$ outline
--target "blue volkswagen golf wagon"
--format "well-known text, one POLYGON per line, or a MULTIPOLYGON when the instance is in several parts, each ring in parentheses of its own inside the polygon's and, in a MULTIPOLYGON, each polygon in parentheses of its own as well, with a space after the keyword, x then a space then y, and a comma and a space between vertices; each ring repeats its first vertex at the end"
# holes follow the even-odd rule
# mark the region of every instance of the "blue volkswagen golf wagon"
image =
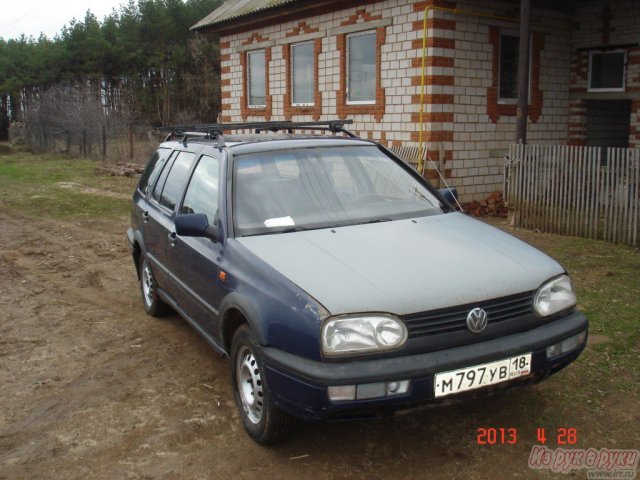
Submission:
POLYGON ((139 279, 144 309, 151 316, 162 316, 169 308, 177 312, 216 350, 230 359, 235 398, 246 432, 260 444, 283 439, 295 417, 317 421, 377 417, 422 404, 469 397, 542 380, 574 361, 586 345, 588 321, 576 308, 576 299, 568 273, 554 260, 516 238, 461 213, 410 166, 376 142, 360 139, 344 129, 345 121, 239 124, 176 127, 152 156, 134 194, 130 229, 127 233, 139 279))

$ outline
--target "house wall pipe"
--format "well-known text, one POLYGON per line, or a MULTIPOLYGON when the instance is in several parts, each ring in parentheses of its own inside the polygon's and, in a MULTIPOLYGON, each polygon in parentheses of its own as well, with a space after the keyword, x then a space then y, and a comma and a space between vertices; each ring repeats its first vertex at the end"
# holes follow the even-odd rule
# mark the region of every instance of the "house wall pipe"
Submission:
POLYGON ((518 78, 518 98, 516 120, 517 124, 516 135, 516 139, 518 143, 526 143, 527 133, 528 103, 529 97, 529 61, 522 61, 522 59, 528 59, 530 50, 530 31, 531 27, 530 6, 530 0, 521 0, 520 13, 519 47, 518 78))

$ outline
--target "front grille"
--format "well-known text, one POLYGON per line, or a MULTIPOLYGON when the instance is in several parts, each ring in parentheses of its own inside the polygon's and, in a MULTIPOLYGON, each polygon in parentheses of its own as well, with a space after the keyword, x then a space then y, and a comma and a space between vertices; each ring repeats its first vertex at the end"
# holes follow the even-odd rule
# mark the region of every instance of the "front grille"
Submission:
POLYGON ((466 320, 468 314, 473 308, 480 307, 484 309, 488 316, 488 326, 501 322, 533 313, 533 304, 534 292, 526 292, 520 294, 458 306, 407 315, 402 317, 407 327, 410 338, 467 330, 466 320))

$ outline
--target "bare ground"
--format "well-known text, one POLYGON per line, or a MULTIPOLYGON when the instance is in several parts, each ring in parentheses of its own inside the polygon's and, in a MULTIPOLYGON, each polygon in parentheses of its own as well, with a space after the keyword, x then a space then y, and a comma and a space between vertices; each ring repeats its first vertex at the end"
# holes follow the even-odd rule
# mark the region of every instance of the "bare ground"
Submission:
POLYGON ((578 428, 578 447, 639 448, 637 397, 621 392, 604 392, 596 398, 571 401, 566 398, 588 384, 588 352, 574 365, 541 385, 512 391, 484 400, 446 408, 422 410, 375 422, 301 425, 290 442, 269 449, 254 444, 242 430, 232 397, 228 363, 213 352, 176 314, 160 321, 146 316, 141 306, 135 275, 124 235, 126 219, 95 225, 24 219, 13 213, 0 213, 0 451, 0 479, 119 479, 227 478, 298 479, 552 478, 552 473, 531 471, 526 465, 538 426, 550 432, 561 426, 578 428), (519 436, 517 445, 478 446, 476 436, 478 427, 517 427, 519 436))

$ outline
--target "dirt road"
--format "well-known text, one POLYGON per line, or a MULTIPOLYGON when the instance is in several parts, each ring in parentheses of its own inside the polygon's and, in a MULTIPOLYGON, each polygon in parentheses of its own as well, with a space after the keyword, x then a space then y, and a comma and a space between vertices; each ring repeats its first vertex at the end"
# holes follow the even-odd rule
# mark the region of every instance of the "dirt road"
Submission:
MULTIPOLYGON (((570 369, 541 385, 465 405, 421 411, 376 422, 301 426, 290 442, 270 449, 255 445, 243 432, 232 399, 228 363, 216 355, 177 315, 160 320, 145 316, 140 301, 134 270, 125 241, 126 218, 101 225, 85 225, 27 220, 0 212, 0 411, 0 479, 9 479, 230 478, 291 479, 316 479, 533 478, 550 478, 550 474, 534 472, 527 467, 527 459, 535 438, 535 426, 589 425, 590 407, 556 411, 553 399, 559 386, 576 379, 570 369), (517 445, 477 446, 477 427, 517 427, 519 436, 517 445)), ((584 432, 586 446, 597 446, 617 431, 622 433, 636 418, 630 405, 623 402, 618 420, 609 420, 604 438, 594 429, 584 432)))

